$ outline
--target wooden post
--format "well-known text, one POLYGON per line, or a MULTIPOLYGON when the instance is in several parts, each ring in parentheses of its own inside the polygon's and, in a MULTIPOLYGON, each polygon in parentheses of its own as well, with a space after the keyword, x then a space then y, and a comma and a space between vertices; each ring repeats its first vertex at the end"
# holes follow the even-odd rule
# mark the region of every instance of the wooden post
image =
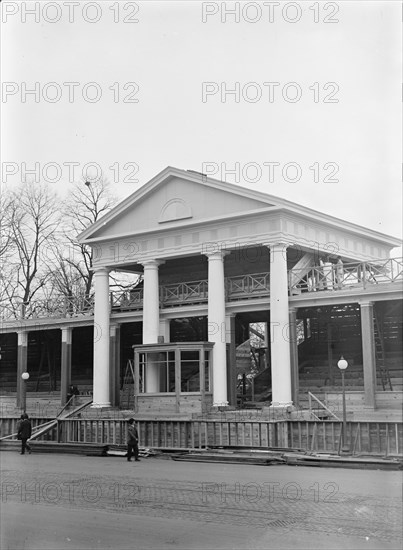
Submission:
POLYGON ((180 406, 181 384, 181 374, 180 355, 180 351, 179 349, 175 349, 175 398, 176 400, 175 409, 178 414, 180 411, 180 406))
POLYGON ((365 396, 365 407, 375 409, 376 407, 376 369, 375 344, 373 314, 373 303, 371 302, 360 304, 361 320, 361 335, 362 341, 363 363, 364 388, 365 396))
POLYGON ((205 407, 205 351, 203 347, 199 347, 199 367, 200 383, 201 405, 201 410, 204 411, 205 407))
POLYGON ((327 336, 328 358, 328 377, 329 385, 333 385, 334 378, 333 375, 333 367, 332 369, 333 361, 333 347, 332 328, 332 324, 328 322, 327 327, 327 336))
POLYGON ((67 401, 67 396, 70 384, 71 384, 71 368, 72 346, 72 327, 64 327, 61 331, 61 399, 61 404, 62 406, 66 405, 67 401))
POLYGON ((295 405, 299 405, 299 379, 298 356, 297 328, 296 326, 297 322, 297 308, 289 308, 289 333, 290 349, 291 371, 292 399, 295 405))
POLYGON ((22 331, 18 333, 18 340, 17 363, 17 399, 16 406, 22 408, 25 403, 26 397, 26 382, 22 378, 22 373, 27 372, 28 342, 28 332, 22 331))
POLYGON ((236 315, 232 314, 227 317, 226 321, 230 328, 229 332, 230 336, 229 346, 228 375, 228 390, 229 404, 236 407, 237 401, 236 393, 237 379, 236 356, 235 324, 235 316, 236 315))
POLYGON ((110 397, 112 406, 118 406, 120 403, 120 325, 110 325, 110 367, 109 371, 110 381, 110 397))

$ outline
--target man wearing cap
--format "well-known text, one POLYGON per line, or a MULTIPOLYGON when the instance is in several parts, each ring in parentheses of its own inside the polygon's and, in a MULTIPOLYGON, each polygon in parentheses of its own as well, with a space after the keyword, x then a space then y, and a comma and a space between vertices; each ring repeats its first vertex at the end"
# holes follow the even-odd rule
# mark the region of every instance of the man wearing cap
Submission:
POLYGON ((135 461, 139 461, 138 454, 139 454, 138 443, 138 432, 134 422, 134 418, 130 418, 128 422, 127 435, 127 461, 131 461, 131 458, 134 454, 135 461))
POLYGON ((21 419, 18 424, 18 431, 17 438, 21 440, 22 445, 20 454, 24 455, 27 448, 29 454, 31 454, 31 448, 27 442, 31 436, 32 432, 32 426, 28 416, 29 415, 25 413, 21 415, 21 419))

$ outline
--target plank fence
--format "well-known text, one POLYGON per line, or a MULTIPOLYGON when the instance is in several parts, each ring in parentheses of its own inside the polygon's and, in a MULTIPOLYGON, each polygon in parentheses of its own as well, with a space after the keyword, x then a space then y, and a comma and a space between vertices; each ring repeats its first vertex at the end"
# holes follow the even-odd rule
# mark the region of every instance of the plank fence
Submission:
MULTIPOLYGON (((20 417, 5 417, 0 419, 0 437, 4 437, 13 434, 17 433, 17 424, 20 420, 20 417)), ((31 417, 30 419, 33 431, 34 429, 50 421, 54 420, 54 417, 31 417)), ((50 441, 57 440, 57 432, 56 427, 51 430, 42 436, 42 440, 50 441)))
MULTIPOLYGON (((342 423, 338 421, 238 421, 234 422, 217 420, 142 420, 137 420, 141 446, 162 449, 201 449, 215 447, 266 448, 298 449, 319 452, 339 453, 341 446, 342 423)), ((394 422, 347 422, 347 444, 352 454, 374 454, 388 456, 403 455, 403 424, 394 422)), ((122 445, 126 443, 127 421, 112 419, 102 420, 66 419, 58 421, 58 440, 62 442, 92 443, 122 445)))
MULTIPOLYGON (((342 423, 336 420, 316 421, 289 420, 283 421, 249 420, 242 421, 212 420, 161 420, 137 419, 141 446, 158 449, 201 449, 219 447, 230 447, 264 449, 274 448, 289 449, 298 449, 315 452, 330 453, 338 453, 341 448, 342 423)), ((127 421, 123 419, 59 419, 56 426, 37 440, 56 441, 63 443, 90 443, 110 445, 126 445, 127 421)), ((387 456, 403 456, 403 424, 395 422, 357 422, 347 422, 347 444, 352 454, 373 454, 387 456)), ((15 433, 19 418, 2 418, 0 422, 0 438, 15 433)), ((33 428, 52 420, 48 418, 31 418, 33 428)))

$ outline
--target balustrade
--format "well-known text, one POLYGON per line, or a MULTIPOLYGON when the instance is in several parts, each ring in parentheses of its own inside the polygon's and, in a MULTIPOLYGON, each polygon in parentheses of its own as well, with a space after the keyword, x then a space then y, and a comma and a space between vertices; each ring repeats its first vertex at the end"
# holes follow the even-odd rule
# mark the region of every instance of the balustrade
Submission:
MULTIPOLYGON (((348 289, 367 289, 374 286, 403 282, 403 258, 395 258, 368 262, 358 262, 339 264, 328 264, 299 269, 290 269, 289 274, 290 295, 328 290, 333 292, 348 289)), ((51 318, 65 318, 94 314, 94 296, 59 296, 48 299, 36 300, 16 308, 7 305, 2 307, 0 316, 3 320, 51 318)), ((160 285, 160 305, 165 308, 189 304, 198 304, 207 303, 208 295, 208 279, 190 281, 160 285)), ((225 278, 226 300, 230 302, 261 297, 268 298, 270 294, 269 271, 225 278)), ((143 306, 143 287, 121 292, 111 292, 110 299, 112 311, 132 311, 141 310, 143 306)))
POLYGON ((302 292, 312 292, 328 290, 335 291, 353 288, 359 288, 366 289, 372 286, 403 282, 403 263, 402 258, 379 260, 372 262, 358 262, 339 264, 326 264, 312 267, 308 269, 293 269, 289 272, 290 287, 290 294, 298 294, 302 292))

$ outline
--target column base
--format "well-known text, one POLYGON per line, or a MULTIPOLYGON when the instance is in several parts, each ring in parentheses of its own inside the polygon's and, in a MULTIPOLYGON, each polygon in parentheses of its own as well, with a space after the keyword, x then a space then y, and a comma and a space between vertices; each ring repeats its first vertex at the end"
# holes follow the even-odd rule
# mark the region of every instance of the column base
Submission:
POLYGON ((269 408, 269 415, 276 419, 291 419, 291 413, 297 409, 292 402, 272 402, 269 408))
POLYGON ((272 402, 270 406, 270 408, 276 409, 281 408, 283 409, 290 408, 290 411, 294 409, 296 409, 295 408, 292 401, 288 402, 272 402))
POLYGON ((112 407, 111 402, 97 403, 92 402, 90 409, 91 408, 110 408, 112 407))
POLYGON ((219 409, 224 408, 228 408, 229 404, 229 402, 227 401, 223 401, 221 402, 214 402, 212 406, 213 410, 214 408, 219 409))

